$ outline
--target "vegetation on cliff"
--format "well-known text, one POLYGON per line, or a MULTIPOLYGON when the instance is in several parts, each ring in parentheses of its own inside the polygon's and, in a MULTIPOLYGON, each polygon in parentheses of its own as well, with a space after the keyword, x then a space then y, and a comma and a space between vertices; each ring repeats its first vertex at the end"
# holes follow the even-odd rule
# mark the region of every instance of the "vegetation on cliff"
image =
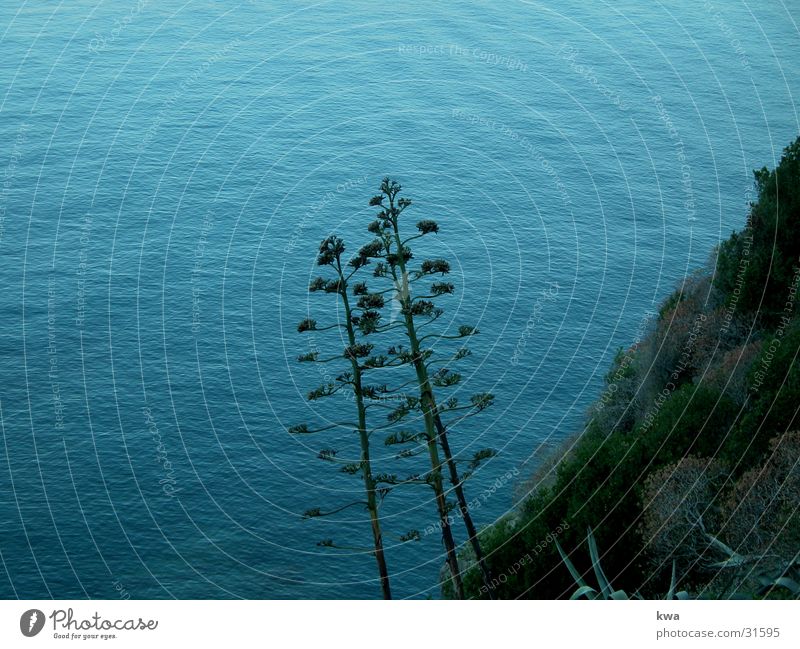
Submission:
POLYGON ((800 279, 800 138, 787 148, 777 169, 755 171, 758 200, 751 205, 745 227, 718 246, 707 267, 688 277, 666 301, 642 341, 616 355, 600 398, 591 406, 583 432, 569 439, 529 482, 530 492, 516 514, 503 519, 481 532, 480 539, 493 580, 488 586, 475 568, 463 580, 468 597, 557 598, 575 594, 576 582, 572 569, 588 581, 596 573, 597 562, 615 589, 655 598, 680 587, 694 597, 765 596, 798 596, 797 576, 800 545, 800 426, 800 316, 798 294, 800 279))

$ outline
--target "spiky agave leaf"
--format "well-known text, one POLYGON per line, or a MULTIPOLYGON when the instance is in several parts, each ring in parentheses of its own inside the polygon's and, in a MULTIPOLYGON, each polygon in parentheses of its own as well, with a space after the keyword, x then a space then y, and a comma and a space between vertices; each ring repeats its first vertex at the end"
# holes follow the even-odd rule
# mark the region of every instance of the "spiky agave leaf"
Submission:
POLYGON ((585 585, 580 587, 570 596, 570 600, 576 600, 581 597, 585 596, 589 599, 597 599, 597 590, 587 585, 585 585))
POLYGON ((592 566, 600 588, 600 591, 604 599, 609 599, 614 592, 601 566, 599 553, 595 538, 591 528, 587 528, 587 538, 592 566))
POLYGON ((557 540, 554 541, 554 542, 564 564, 567 568, 579 588, 588 588, 587 584, 557 540))

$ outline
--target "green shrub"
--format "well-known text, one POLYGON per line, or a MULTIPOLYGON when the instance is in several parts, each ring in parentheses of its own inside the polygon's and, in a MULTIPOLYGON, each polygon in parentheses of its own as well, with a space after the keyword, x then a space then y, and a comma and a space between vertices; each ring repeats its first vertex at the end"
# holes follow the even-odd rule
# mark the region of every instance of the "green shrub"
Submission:
POLYGON ((738 474, 752 467, 767 449, 768 441, 777 433, 784 433, 795 426, 800 408, 800 360, 798 352, 800 348, 800 319, 796 319, 790 325, 776 347, 773 343, 775 337, 766 338, 763 343, 760 358, 751 367, 749 381, 751 392, 748 409, 734 435, 727 446, 725 455, 738 474))
POLYGON ((759 314, 764 327, 774 326, 784 308, 785 288, 792 282, 800 255, 800 137, 784 150, 784 154, 777 168, 771 171, 766 168, 753 172, 759 200, 751 206, 747 230, 732 235, 731 239, 720 246, 715 283, 727 295, 732 295, 743 259, 747 259, 738 307, 759 314), (752 245, 749 254, 745 254, 748 236, 752 236, 752 245))
POLYGON ((677 462, 688 454, 704 457, 714 457, 733 435, 738 409, 732 400, 712 388, 701 383, 684 385, 667 398, 654 417, 652 425, 643 424, 639 432, 646 454, 654 468, 677 462))

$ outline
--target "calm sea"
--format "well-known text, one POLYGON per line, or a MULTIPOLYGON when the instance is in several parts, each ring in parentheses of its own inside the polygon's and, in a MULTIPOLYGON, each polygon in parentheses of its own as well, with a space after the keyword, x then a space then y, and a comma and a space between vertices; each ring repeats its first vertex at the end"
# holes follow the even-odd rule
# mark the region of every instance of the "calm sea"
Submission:
MULTIPOLYGON (((482 329, 464 366, 463 394, 492 389, 497 405, 453 430, 452 443, 464 456, 488 445, 500 451, 467 485, 478 524, 487 525, 513 508, 540 452, 578 429, 616 349, 633 341, 659 303, 685 274, 706 261, 715 243, 743 224, 754 168, 772 165, 797 132, 800 77, 796 4, 778 2, 623 2, 313 3, 74 0, 0 3, 0 278, 2 282, 0 332, 0 597, 291 598, 378 597, 367 524, 360 507, 323 520, 300 520, 309 507, 335 508, 359 497, 359 482, 315 458, 321 447, 349 448, 352 435, 343 429, 318 438, 292 438, 287 426, 338 417, 346 401, 307 404, 303 396, 326 377, 294 360, 311 344, 294 329, 307 312, 321 320, 335 315, 333 302, 305 292, 319 239, 335 230, 357 247, 373 210, 366 205, 384 175, 397 177, 414 200, 413 218, 438 218, 442 233, 427 248, 452 260, 458 293, 444 302, 447 324, 474 323, 482 329), (327 537, 345 549, 317 547, 327 537)), ((397 597, 435 597, 442 558, 428 491, 411 488, 385 500, 387 552, 397 597), (423 532, 421 541, 400 546, 398 537, 413 527, 423 532)), ((381 466, 402 474, 415 464, 396 465, 379 440, 375 452, 381 466)))

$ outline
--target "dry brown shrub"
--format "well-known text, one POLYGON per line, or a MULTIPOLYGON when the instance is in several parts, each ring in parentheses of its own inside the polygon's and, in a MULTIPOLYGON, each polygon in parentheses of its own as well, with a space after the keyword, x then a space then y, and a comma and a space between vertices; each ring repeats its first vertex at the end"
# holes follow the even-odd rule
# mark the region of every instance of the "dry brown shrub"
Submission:
POLYGON ((762 465, 744 473, 730 491, 722 506, 722 532, 736 551, 747 556, 761 556, 778 566, 787 563, 800 549, 800 445, 800 431, 792 431, 774 438, 770 442, 767 457, 762 465))
POLYGON ((714 528, 717 517, 715 503, 726 474, 723 464, 715 460, 687 456, 675 464, 667 466, 652 473, 645 481, 643 493, 643 513, 642 534, 654 563, 662 567, 671 564, 673 558, 681 570, 685 570, 706 554, 709 545, 708 530, 714 528))

